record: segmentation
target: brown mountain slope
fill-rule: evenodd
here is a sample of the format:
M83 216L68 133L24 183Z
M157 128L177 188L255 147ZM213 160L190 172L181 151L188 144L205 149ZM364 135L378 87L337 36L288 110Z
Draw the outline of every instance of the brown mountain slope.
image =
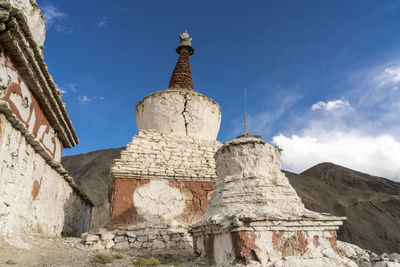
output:
M400 252L400 184L386 179L372 176L351 170L331 163L321 163L300 174L285 172L291 183L301 197L307 208L317 211L327 212L337 215L349 217L339 232L339 239L379 253L386 252ZM63 158L62 163L77 183L91 198L95 205L92 215L91 229L95 230L107 224L109 208L108 197L109 169L115 159L119 157L121 148L102 150Z
M90 229L94 231L108 223L109 211L108 193L109 179L109 172L114 160L115 159L120 157L120 153L123 148L111 148L113 149L102 150L71 156L63 157L61 163L78 185L90 198L94 202L94 207L92 211L92 216Z
M342 216L346 216L348 219L340 229L338 233L339 239L379 253L386 252L400 252L400 183L362 173L330 163L321 163L311 168L300 174L296 174L289 172L285 172L291 183L298 193L306 207L312 210L326 212L336 215Z

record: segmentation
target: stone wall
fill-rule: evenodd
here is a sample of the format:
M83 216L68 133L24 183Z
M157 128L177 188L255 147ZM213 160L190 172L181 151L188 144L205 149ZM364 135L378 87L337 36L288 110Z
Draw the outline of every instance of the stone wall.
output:
M67 177L51 165L31 146L22 132L13 127L11 123L4 114L0 113L0 156L1 160L0 165L0 234L7 237L12 237L17 234L39 233L48 236L56 236L61 234L77 236L89 230L91 207L89 202L66 181Z
M110 249L110 248L122 250L130 250L144 252L150 252L165 253L169 250L176 250L193 251L192 244L192 237L187 232L185 228L178 227L166 227L159 229L155 229L147 227L137 227L130 230L118 230L103 232L92 234L85 233L81 237L84 241L86 247L97 249Z

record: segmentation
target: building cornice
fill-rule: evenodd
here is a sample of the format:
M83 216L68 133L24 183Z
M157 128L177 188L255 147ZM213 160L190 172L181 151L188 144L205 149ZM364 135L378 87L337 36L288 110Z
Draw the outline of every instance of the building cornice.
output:
M29 28L25 17L21 11L12 8L8 1L0 0L0 43L6 50L17 69L17 70L38 102L49 122L58 134L58 136L64 147L72 147L79 143L75 130L69 118L61 98L62 96L53 80L43 59L43 55L41 49L34 40Z

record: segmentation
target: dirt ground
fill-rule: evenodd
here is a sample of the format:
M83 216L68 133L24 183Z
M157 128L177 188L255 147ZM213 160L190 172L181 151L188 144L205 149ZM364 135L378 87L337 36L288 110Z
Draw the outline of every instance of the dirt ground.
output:
M81 266L148 266L146 265L137 265L141 261L146 261L151 257L156 258L161 263L153 266L178 266L182 267L195 266L205 266L195 262L195 258L189 253L173 251L166 252L161 255L140 255L136 254L131 251L122 251L108 250L98 251L86 248L84 246L79 238L45 238L38 236L23 240L14 240L10 241L0 240L0 266L7 266L11 267L16 266ZM95 259L96 255L107 256L112 262L105 264L98 263Z

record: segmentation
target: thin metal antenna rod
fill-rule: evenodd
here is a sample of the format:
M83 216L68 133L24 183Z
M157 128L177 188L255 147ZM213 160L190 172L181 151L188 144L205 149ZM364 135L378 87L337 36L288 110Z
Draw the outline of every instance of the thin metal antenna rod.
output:
M244 117L244 133L245 135L248 134L247 129L246 120L247 104L246 89L245 87L245 102Z

